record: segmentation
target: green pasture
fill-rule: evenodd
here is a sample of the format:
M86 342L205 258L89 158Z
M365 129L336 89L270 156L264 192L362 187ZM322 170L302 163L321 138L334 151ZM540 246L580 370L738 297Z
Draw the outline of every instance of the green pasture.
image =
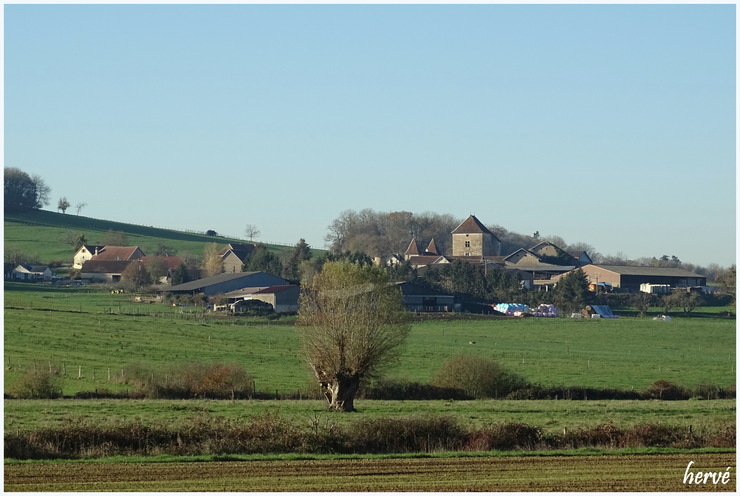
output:
M290 317L276 320L217 317L198 308L134 303L130 294L117 295L80 288L74 290L19 283L5 283L4 369L6 390L28 368L55 367L65 370L64 393L125 388L120 382L121 372L127 365L140 364L154 369L170 364L200 361L243 364L252 376L258 391L287 394L308 390L312 382L301 355L297 332ZM474 353L492 357L530 381L546 385L580 386L643 390L659 378L692 388L705 382L725 387L735 384L735 320L726 318L685 318L675 314L671 323L636 317L594 320L561 318L491 319L466 318L415 322L401 358L384 372L391 379L427 382L446 359L458 353Z
M215 242L220 245L225 245L231 242L246 242L240 239L206 236L205 231L210 228L203 225L203 233L188 232L96 219L88 217L41 210L27 212L4 215L4 241L6 249L16 248L38 257L42 263L48 263L54 260L59 260L71 265L74 252L73 248L62 240L70 233L82 233L90 244L98 244L110 230L127 234L128 245L141 247L145 254L152 256L160 245L166 245L175 248L177 255L189 254L195 257L200 257L206 244ZM282 251L287 247L269 246L275 253Z
M201 416L239 419L271 412L306 426L316 425L320 428L328 428L334 424L350 425L360 419L373 418L405 418L420 415L453 417L462 425L472 428L481 428L497 423L515 422L538 426L548 433L562 433L564 429L586 428L610 422L624 428L643 423L656 423L686 427L691 426L697 432L712 432L723 424L734 422L736 414L735 400L648 401L628 400L583 401L559 400L386 401L380 400L358 400L356 414L338 415L327 412L324 402L317 400L110 400L64 400L5 400L4 431L29 431L44 427L55 428L78 422L97 424L139 422L146 425L184 425L193 418Z

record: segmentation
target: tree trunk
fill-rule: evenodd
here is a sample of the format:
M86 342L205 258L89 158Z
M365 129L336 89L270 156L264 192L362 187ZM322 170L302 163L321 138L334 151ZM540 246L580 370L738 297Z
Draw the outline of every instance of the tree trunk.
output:
M339 374L329 382L321 382L321 386L328 403L330 411L349 412L354 411L354 399L359 389L360 381L360 377L357 373L350 375Z

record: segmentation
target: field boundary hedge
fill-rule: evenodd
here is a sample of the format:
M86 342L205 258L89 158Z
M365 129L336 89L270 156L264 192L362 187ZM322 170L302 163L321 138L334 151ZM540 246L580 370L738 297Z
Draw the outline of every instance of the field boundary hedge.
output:
M261 454L300 453L335 454L368 454L503 451L525 451L597 448L617 449L650 447L687 449L702 448L734 448L736 441L736 423L725 423L700 432L680 426L652 423L623 427L610 423L553 434L544 433L541 427L515 422L494 424L481 428L467 428L450 416L417 416L398 418L361 419L346 426L328 420L310 419L302 421L291 420L277 413L268 412L250 418L234 420L206 415L195 415L184 426L174 427L168 424L145 425L139 422L117 422L97 424L80 419L64 426L27 431L6 432L4 440L5 457L17 459L74 459L119 456Z

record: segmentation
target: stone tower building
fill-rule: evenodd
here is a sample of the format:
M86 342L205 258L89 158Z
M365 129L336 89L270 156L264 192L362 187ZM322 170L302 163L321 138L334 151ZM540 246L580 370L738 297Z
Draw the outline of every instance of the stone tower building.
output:
M452 257L473 256L479 257L496 256L500 256L501 248L501 241L491 232L474 216L470 215L466 220L459 225L456 229L452 231Z

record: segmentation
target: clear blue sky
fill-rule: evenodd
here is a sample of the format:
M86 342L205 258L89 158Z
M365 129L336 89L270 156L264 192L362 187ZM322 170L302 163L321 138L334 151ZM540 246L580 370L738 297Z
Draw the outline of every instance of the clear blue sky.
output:
M61 196L88 205L81 213L92 217L166 227L205 230L243 237L246 223L259 227L262 241L295 244L301 236L317 249L323 247L328 225L345 209L449 213L462 219L472 212L483 222L520 233L562 236L567 243L586 242L605 255L621 253L632 258L671 255L698 265L734 263L736 240L736 24L735 5L488 5L456 6L412 5L272 5L5 5L5 164L43 177L52 190L51 211Z

